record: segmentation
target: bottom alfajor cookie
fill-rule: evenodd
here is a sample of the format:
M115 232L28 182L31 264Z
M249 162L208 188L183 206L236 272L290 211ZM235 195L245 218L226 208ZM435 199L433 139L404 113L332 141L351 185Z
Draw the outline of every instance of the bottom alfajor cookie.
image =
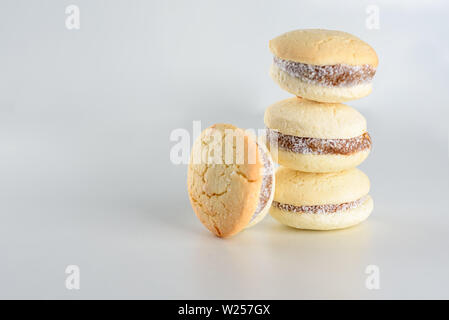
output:
M281 167L276 172L277 183L274 198L269 213L277 220L286 225L300 229L325 230L341 229L356 225L367 219L373 209L373 200L368 194L370 186L368 177L360 169L355 169L334 173L307 173Z

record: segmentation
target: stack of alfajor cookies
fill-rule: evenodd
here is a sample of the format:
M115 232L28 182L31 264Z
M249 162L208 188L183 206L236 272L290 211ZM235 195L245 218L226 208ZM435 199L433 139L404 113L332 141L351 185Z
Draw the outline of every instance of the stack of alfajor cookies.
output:
M274 161L282 166L276 172L275 196L270 209L271 215L280 222L289 226L302 229L329 230L349 227L364 221L373 210L373 200L368 194L370 186L368 177L355 167L365 160L371 150L371 139L367 131L366 120L359 112L341 102L357 99L368 95L372 91L371 82L377 68L378 60L376 53L369 45L347 32L311 29L288 32L270 41L270 49L275 57L270 72L271 77L281 88L297 96L273 104L266 110L264 122L267 128L266 142Z

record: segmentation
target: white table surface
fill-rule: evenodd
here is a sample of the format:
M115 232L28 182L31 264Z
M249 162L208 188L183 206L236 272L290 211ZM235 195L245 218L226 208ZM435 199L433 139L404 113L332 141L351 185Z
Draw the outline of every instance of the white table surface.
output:
M59 1L7 1L0 3L0 254L0 298L202 298L206 299L415 298L449 298L449 209L448 94L449 50L444 31L448 29L449 6L442 1L402 4L374 0L380 11L380 30L368 30L365 26L366 4L356 0L343 7L329 2L261 2L159 1L73 1L81 9L81 29L75 32L64 29L65 5ZM278 88L267 75L271 57L266 44L269 39L285 31L306 26L339 29L354 33L369 42L379 54L380 64L371 96L347 104L356 107L367 119L374 146L371 156L360 167L371 179L375 210L367 222L348 230L328 232L299 231L280 225L269 216L260 224L224 241L213 236L197 221L188 201L186 186L186 165L173 165L168 154L175 143L168 139L173 129L184 128L191 133L193 120L201 120L204 128L216 122L229 122L244 128L263 128L263 111L271 103L290 96ZM66 290L66 265L79 265L81 272L81 290ZM379 266L381 288L372 291L365 287L367 265Z

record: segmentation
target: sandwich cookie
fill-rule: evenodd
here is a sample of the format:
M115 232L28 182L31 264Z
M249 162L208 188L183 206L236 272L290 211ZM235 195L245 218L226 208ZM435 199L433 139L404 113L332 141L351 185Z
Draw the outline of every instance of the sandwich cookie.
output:
M373 48L358 38L346 32L317 29L306 29L288 32L277 37L269 42L269 47L274 57L270 72L271 77L281 88L295 95L308 99L321 102L342 102L356 99L369 95L372 89L371 82L375 74L378 63L378 58Z
M264 121L267 128L266 135L266 142L274 161L283 166L306 172L335 172L355 167L365 160L371 150L371 139L367 131L365 118L356 110L344 104L325 104L294 97L275 103L266 109Z
M269 153L263 144L257 142L254 136L232 125L226 124L216 124L204 130L194 144L191 154L188 169L188 193L192 207L197 216L207 229L219 237L230 237L245 228L253 225L262 220L269 210L274 196L274 166Z
M368 194L370 186L368 177L361 171L355 168L343 172L322 174L301 172L280 166L276 173L277 182L274 199L269 213L278 221L289 226L302 229L323 230L341 229L358 224L366 219L373 210L373 200Z

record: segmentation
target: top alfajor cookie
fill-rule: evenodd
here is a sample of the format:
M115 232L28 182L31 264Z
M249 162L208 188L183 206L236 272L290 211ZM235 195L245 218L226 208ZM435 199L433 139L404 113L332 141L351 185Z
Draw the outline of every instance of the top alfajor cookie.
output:
M311 100L322 102L342 102L357 99L369 94L372 90L371 82L376 72L378 61L377 55L373 48L358 38L345 32L319 29L307 29L288 32L277 37L269 42L269 47L274 57L273 64L270 71L272 77L284 90L301 97Z

